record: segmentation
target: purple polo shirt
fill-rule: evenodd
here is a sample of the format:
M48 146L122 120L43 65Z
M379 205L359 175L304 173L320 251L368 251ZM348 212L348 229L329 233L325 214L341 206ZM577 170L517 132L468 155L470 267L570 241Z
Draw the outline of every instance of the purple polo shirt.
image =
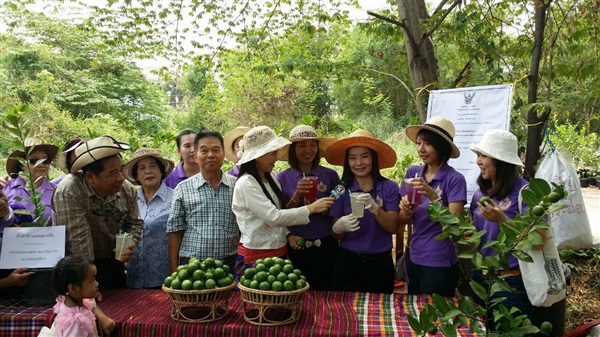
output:
M331 235L331 230L332 224L330 216L319 214L312 214L308 217L310 221L308 225L292 226L287 228L292 234L300 236L306 239L313 240L325 237ZM317 198L328 197L332 189L340 183L339 177L336 171L319 165L312 170L307 176L317 176ZM277 178L281 185L283 194L284 194L286 203L290 200L296 190L298 181L303 178L303 173L292 168L289 168L277 174ZM303 198L299 206L304 206L304 200Z
M392 247L392 234L380 226L372 213L366 210L363 218L359 219L360 230L346 233L344 237L340 242L340 247L358 254L377 254L391 251ZM397 182L386 179L376 182L375 187L368 191L373 199L380 205L383 211L399 211L400 196ZM329 213L333 217L338 218L352 213L351 209L349 193L345 193L339 199L335 201ZM359 187L355 179L353 180L348 188L352 192L363 192Z
M434 238L443 231L441 224L430 220L426 211L431 201L426 197L422 195L422 203L413 209L413 231L410 244L410 257L412 262L419 265L430 267L449 267L458 262L457 252L453 243L450 239L446 238L441 240ZM442 199L443 204L446 206L453 202L466 202L466 181L464 176L446 163L445 163L428 184L433 188ZM425 179L424 175L427 169L426 165L415 166L408 167L405 178L414 178L416 173L419 178ZM399 192L402 196L406 195L406 189L403 182Z
M28 210L34 212L35 206L29 202L24 200L22 201L15 200L15 197L20 196L28 199L30 196L29 192L25 188L25 181L20 177L9 180L3 190L7 197L10 205L13 209L18 208L13 205L19 205ZM42 183L38 190L42 193L41 198L41 202L46 206L43 217L45 219L49 219L47 226L52 226L52 214L51 201L52 195L56 187L56 185L52 183L45 178L42 178ZM20 216L15 216L15 219L20 219Z
M479 188L474 194L470 206L471 215L474 221L474 226L479 230L488 230L483 236L482 235L479 249L484 256L492 256L498 253L491 248L482 249L481 247L492 240L496 240L500 230L499 224L486 220L482 215L482 213L477 204L480 198L484 196L489 196L482 193ZM518 200L518 196L522 187L527 185L528 183L525 179L518 177L508 196L502 200L499 200L494 197L490 197L502 210L510 219L513 219L519 211ZM510 268L513 269L518 267L518 260L511 254L509 254L508 261ZM523 202L522 209L522 213L523 215L527 206Z
M235 165L226 173L233 176L237 178L239 177L240 169L238 165Z
M163 181L165 185L173 189L182 181L186 180L188 178L184 170L183 165L183 161L181 161L179 165L176 166L173 170Z

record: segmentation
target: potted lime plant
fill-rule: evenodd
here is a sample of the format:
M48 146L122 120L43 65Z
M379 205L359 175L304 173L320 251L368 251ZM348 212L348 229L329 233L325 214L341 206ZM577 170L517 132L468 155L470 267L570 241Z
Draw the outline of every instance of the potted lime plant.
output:
M22 114L27 112L28 108L25 104L10 109L3 122L4 129L13 139L12 146L22 155L11 158L17 160L19 164L29 169L18 172L20 178L25 182L25 189L30 196L15 196L14 200L35 205L26 209L15 209L14 213L21 218L22 222L18 224L18 228L27 228L27 232L24 236L44 238L41 240L56 240L53 234L48 235L48 224L50 219L45 214L46 206L42 200L42 192L36 186L32 172L35 167L42 164L47 159L41 159L36 162L30 161L30 155L37 144L31 144L25 127L27 122L22 120ZM25 301L31 305L46 305L54 303L56 296L52 282L53 265L56 261L49 261L44 264L23 265L34 273L24 287ZM51 227L52 231L56 229L63 231L62 255L64 256L64 228L55 228ZM39 176L36 180L43 178Z

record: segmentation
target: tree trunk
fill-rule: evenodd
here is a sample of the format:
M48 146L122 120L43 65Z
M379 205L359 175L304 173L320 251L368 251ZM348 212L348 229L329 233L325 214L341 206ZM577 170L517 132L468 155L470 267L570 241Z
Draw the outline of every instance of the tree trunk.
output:
M404 23L403 32L408 58L412 85L416 93L416 104L421 122L425 122L427 115L427 107L429 91L435 89L435 85L437 80L437 65L434 52L434 47L430 38L426 37L421 40L425 33L423 30L421 20L428 18L427 11L424 0L397 0L399 12L400 21Z
M534 39L534 43L531 57L530 70L528 78L528 104L537 103L537 99L539 79L539 71L542 53L546 23L551 0L533 0L535 11L534 18L535 22ZM527 114L528 133L527 138L525 169L525 176L531 179L535 175L537 163L540 158L540 146L544 136L543 131L550 112L549 108L543 111L538 115L539 108L531 107Z

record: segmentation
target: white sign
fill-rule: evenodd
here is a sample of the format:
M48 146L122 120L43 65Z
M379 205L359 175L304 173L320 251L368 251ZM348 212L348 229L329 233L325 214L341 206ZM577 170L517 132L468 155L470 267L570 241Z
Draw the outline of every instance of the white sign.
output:
M477 143L483 134L490 129L498 129L509 131L510 119L510 105L512 93L512 85L496 85L490 86L473 87L432 91L429 97L428 112L428 118L435 116L441 116L453 122L456 129L456 134L453 141L460 150L460 157L449 161L450 165L465 176L467 184L467 204L469 204L473 194L478 188L476 181L480 171L476 162L476 155L469 149L470 143Z
M20 267L37 268L53 268L59 260L65 256L65 226L51 226L47 227L5 227L2 242L2 249L0 253L0 269L15 269Z

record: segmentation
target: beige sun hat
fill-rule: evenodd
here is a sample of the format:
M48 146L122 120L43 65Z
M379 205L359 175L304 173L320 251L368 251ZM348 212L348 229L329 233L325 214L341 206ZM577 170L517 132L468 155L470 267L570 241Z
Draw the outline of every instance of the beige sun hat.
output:
M433 116L426 121L423 125L410 126L406 128L405 132L409 139L415 144L417 140L417 135L420 130L424 129L429 130L436 133L448 141L451 146L452 150L450 156L452 158L457 158L460 156L460 152L457 146L454 144L453 139L455 136L455 127L452 122L440 116Z
M240 143L240 150L238 154L239 159L238 164L241 165L260 157L265 154L278 150L287 145L291 144L288 140L276 135L272 129L266 126L258 126L253 128L244 135L242 140Z
M77 172L85 166L101 159L129 150L131 147L129 144L117 141L109 135L95 138L83 143L74 150L76 158L73 161L70 172L73 173Z
M223 136L225 158L234 163L237 163L239 159L236 153L233 152L233 145L236 139L243 136L252 129L250 127L242 126L238 126Z
M48 158L51 162L56 156L59 150L57 146L49 144L43 144L39 139L33 138L26 138L24 141L25 151L30 153L30 148L31 151L36 150L41 150L45 152ZM25 152L18 150L14 150L8 157L6 164L6 169L7 173L11 176L17 174L20 170L21 163L15 158L25 158Z
M171 160L164 158L161 153L157 150L152 149L148 148L141 148L135 151L133 155L125 165L124 170L125 178L135 185L139 185L134 172L133 171L134 166L142 159L151 157L161 162L164 166L166 175L168 175L173 169L175 165Z
M318 140L319 153L320 157L324 157L326 149L332 144L338 140L334 138L322 137L318 137L316 130L312 126L304 125L298 125L291 130L288 139L291 143L304 141L305 140ZM289 151L290 145L287 145L278 151L277 159L281 161L289 161Z
M325 158L331 165L343 166L347 149L353 147L366 147L375 151L378 156L378 164L380 169L392 167L394 166L397 160L397 156L395 150L387 144L373 137L369 131L361 129L357 129L348 136L347 138L336 141L327 148L325 152Z
M519 166L524 166L518 155L518 144L517 137L513 134L507 131L498 129L491 129L486 131L478 143L471 143L470 148L474 153L479 153L497 160L512 164Z
M86 142L92 138L87 137L81 138L77 137L68 141L65 145L62 152L58 155L57 162L58 167L65 173L68 174L69 170L67 166L67 159L68 155L80 145Z

